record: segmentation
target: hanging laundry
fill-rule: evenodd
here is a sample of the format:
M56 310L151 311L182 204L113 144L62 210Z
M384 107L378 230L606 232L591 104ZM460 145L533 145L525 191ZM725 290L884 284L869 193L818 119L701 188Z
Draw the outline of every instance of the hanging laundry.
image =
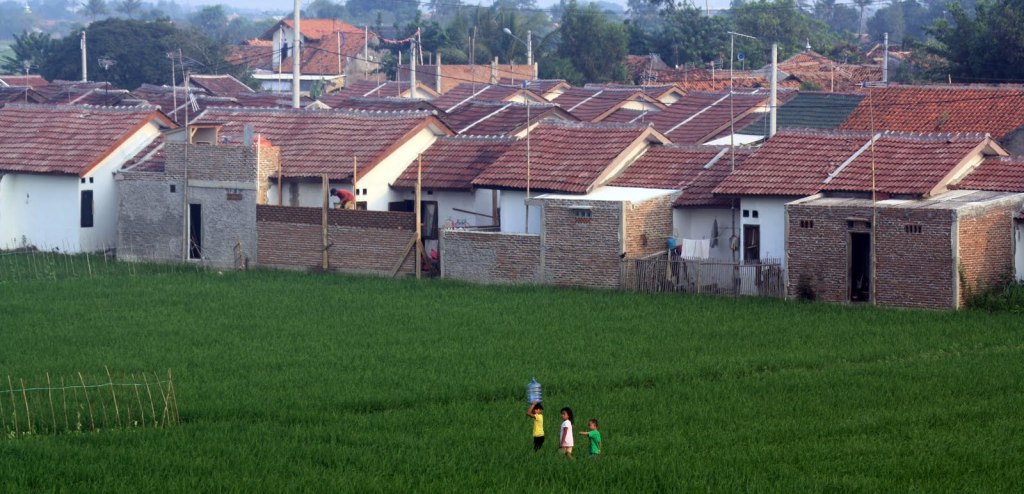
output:
M710 253L711 239L683 239L681 244L682 250L681 254L683 258L694 259L706 259L710 257Z
M710 240L711 240L710 247L714 248L718 246L719 228L717 220L716 218L713 223L712 228Z

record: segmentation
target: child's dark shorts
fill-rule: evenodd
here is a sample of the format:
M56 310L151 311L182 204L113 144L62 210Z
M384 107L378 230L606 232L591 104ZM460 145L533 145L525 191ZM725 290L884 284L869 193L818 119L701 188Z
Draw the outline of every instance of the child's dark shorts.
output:
M533 438L534 442L534 449L535 451L540 450L544 442L545 438L544 436L538 436L540 437L535 437Z

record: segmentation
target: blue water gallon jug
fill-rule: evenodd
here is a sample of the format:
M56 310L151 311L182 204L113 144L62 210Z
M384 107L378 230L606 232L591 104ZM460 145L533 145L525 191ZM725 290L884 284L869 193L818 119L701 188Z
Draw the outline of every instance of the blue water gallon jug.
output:
M676 239L672 237L668 237L667 242L667 247L669 251L675 250L677 244L676 243Z
M541 384L533 377L527 385L526 392L527 390L527 402L529 403L538 402L542 400Z

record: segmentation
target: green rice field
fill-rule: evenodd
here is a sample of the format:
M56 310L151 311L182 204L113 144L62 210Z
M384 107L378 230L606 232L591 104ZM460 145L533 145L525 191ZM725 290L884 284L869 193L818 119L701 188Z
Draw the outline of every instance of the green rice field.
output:
M119 375L173 369L181 424L165 428L121 428L0 438L0 492L771 492L1018 492L1024 483L1024 329L1019 314L890 310L768 300L713 298L528 287L485 287L433 280L397 280L288 272L213 272L164 268L112 271L107 275L0 279L0 396L12 414L6 376L38 384L45 374L105 376L104 365ZM577 428L598 417L606 441L601 459L591 460L579 446L573 462L556 454L557 412L564 405L575 409ZM534 454L524 386L533 375L544 385L547 444Z

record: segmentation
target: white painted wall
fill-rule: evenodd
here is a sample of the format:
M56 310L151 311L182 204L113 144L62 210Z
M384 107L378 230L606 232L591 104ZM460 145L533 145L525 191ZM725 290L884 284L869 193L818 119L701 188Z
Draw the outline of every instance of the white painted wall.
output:
M673 234L679 245L683 239L710 239L714 223L717 219L719 236L717 246L710 248L710 259L731 262L733 258L730 246L730 237L733 233L732 227L731 210L718 208L675 208L673 212Z
M525 191L502 191L500 195L500 201L501 233L521 233L540 234L541 211L542 207L537 205L529 205L529 231L526 231L526 221L527 207L525 203Z
M1017 222L1015 226L1015 272L1017 280L1024 281L1024 222Z
M785 204L793 200L789 198L765 197L741 197L739 202L738 221L740 225L739 230L741 239L739 259L743 260L742 248L744 244L743 231L743 225L760 225L760 234L761 238L760 255L761 259L772 258L781 258L785 268ZM749 215L744 218L743 211L749 211ZM755 210L758 217L754 218Z
M58 249L62 252L79 252L79 179L75 176L40 175L26 174L7 174L0 181L0 249L11 249L26 246L34 246L42 250Z

